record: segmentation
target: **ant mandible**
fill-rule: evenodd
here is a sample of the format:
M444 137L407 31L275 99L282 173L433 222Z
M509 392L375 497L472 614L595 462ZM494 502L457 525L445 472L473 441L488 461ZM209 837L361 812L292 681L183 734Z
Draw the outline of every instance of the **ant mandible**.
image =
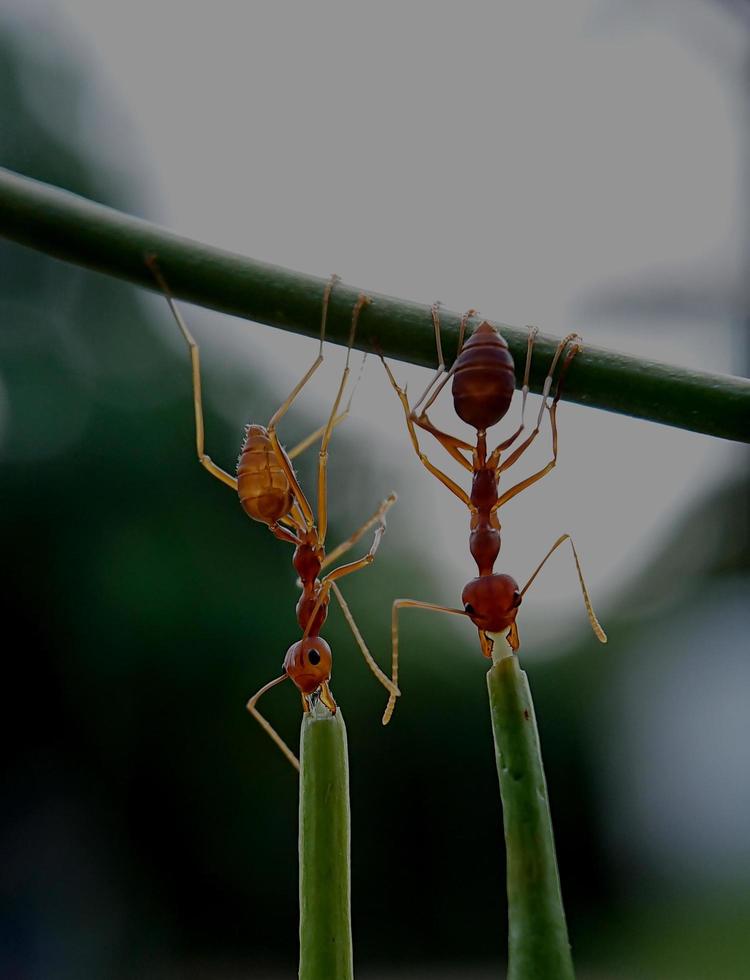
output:
M191 356L197 459L212 475L238 493L241 506L250 517L266 525L277 538L296 546L292 561L303 591L295 609L303 637L288 648L280 676L263 686L247 703L247 708L298 771L300 761L256 707L259 698L289 677L300 692L305 713L319 700L333 714L338 709L329 685L332 669L332 649L319 634L327 617L331 591L336 597L345 618L371 671L394 699L400 694L397 685L382 672L370 653L336 581L372 564L386 527L385 515L397 498L394 492L383 501L373 515L355 532L326 556L325 543L328 525L327 486L328 447L333 429L348 415L352 396L342 413L338 413L350 372L349 362L360 312L371 300L361 293L353 309L345 366L327 423L287 453L277 437L277 425L322 363L327 315L331 292L339 277L334 275L328 281L323 293L319 352L316 359L266 425L248 424L238 462L236 479L220 467L205 453L199 348L176 305L154 255L145 259L165 298L187 345ZM321 436L318 467L317 519L292 467L292 460ZM371 547L363 557L339 566L321 578L320 573L347 551L373 526L377 525Z
M513 576L493 572L501 545L501 528L498 512L502 506L553 470L558 457L557 408L566 374L582 343L577 334L570 334L559 342L544 382L541 405L533 431L502 461L502 456L525 430L524 419L533 346L537 330L529 329L522 394L520 426L490 453L487 448L487 430L506 416L516 384L514 362L504 337L484 319L463 345L467 322L477 312L469 309L460 320L458 354L449 372L445 369L440 334L438 303L431 306L438 358L437 372L412 409L405 391L397 383L387 363L382 359L391 384L402 404L412 445L423 466L466 505L470 513L470 551L479 572L462 590L462 610L409 599L395 599L392 608L392 683L398 684L398 611L406 607L469 617L477 628L484 657L491 658L494 644L493 635L503 634L514 653L521 647L516 619L522 599L550 556L564 541L570 541L589 622L598 640L605 644L607 639L593 609L572 538L568 533L558 538L521 589ZM545 411L549 414L552 437L552 458L543 468L500 493L500 475L513 466L538 436ZM426 413L451 377L454 408L458 417L476 430L476 445L435 428ZM430 433L457 463L473 475L469 494L429 460L420 447L417 428ZM389 722L397 699L391 694L383 716L383 725ZM563 358L554 395L549 402L555 369Z

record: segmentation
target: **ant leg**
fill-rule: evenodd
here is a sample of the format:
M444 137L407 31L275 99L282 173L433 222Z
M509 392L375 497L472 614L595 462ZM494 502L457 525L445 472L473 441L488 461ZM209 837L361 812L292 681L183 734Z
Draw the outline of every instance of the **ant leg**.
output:
M294 388L288 397L277 410L271 418L267 427L269 431L276 428L279 422L289 409L303 388L323 361L323 347L330 296L334 287L340 280L339 275L333 274L327 282L324 291L322 303L321 326L319 352L314 362Z
M366 532L376 523L384 523L383 519L385 514L396 501L397 497L395 492L389 495L380 505L374 514L356 531L347 539L331 551L324 559L321 564L321 571L327 567L348 551L353 545L357 543Z
M327 427L327 423L315 430L302 440L290 450L286 451L289 459L293 460L304 452L322 437ZM334 420L333 429L344 420L348 414L347 409Z
M449 477L435 466L421 450L418 440L405 391L399 387L385 359L381 358L391 384L400 400L404 411L408 430L412 445L418 457L422 463L431 473L463 502L470 510L472 506L469 495Z
M321 581L317 597L309 616L307 625L303 633L302 640L306 639L317 615L319 609L328 602L329 593L333 584L336 580L366 567L373 562L381 540L386 528L384 515L386 510L382 510L379 525L375 533L372 544L368 553L360 559L338 567L327 575Z
M339 387L321 443L319 453L318 480L318 538L320 545L325 542L327 530L327 477L328 447L336 416L346 385L350 371L349 364L350 356L358 322L362 309L372 301L366 294L360 293L353 309L351 328L348 343L345 366Z
M333 582L331 587L365 660L368 666L376 678L389 693L396 697L400 695L400 691L383 672L374 659L365 643L351 612L338 586Z
M453 372L453 368L447 373L418 416L418 408L445 370L440 337L439 314L439 303L434 303L431 308L433 319L439 364L435 375L422 395L413 408L409 408L406 393L397 384L386 362L382 359L390 380L400 399L405 412L412 442L420 458L430 471L444 483L445 474L440 475L438 470L430 469L432 465L422 457L418 444L416 434L413 429L414 424L433 435L454 459L471 472L472 465L459 450L463 449L472 452L474 447L465 441L436 429L425 414ZM459 352L462 345L466 322L477 311L469 310L461 317Z
M247 709L259 723L292 765L299 773L300 767L298 759L284 741L270 724L260 713L255 706L262 695L275 686L287 679L286 673L263 686L247 703Z
M331 587L336 580L366 567L373 562L381 540L386 529L385 516L385 507L379 513L379 525L375 533L372 544L368 553L358 560L342 565L332 571L321 580L317 597L308 619L308 623L304 631L302 639L306 639L320 607L328 602L328 598Z
M329 602L329 594L331 586L327 581L323 580L319 589L317 597L312 609L302 636L302 641L307 639L313 624L321 607Z
M416 421L418 412L422 403L432 390L429 400L418 414L422 417L443 389L452 376L456 366L454 361L450 370L446 373L443 355L443 347L440 337L440 303L433 303L430 309L432 316L432 322L435 328L435 345L438 357L438 366L432 379L414 405L411 411L412 419ZM456 351L456 359L460 353L464 345L464 336L467 322L476 314L477 310L468 310L462 315L458 333L458 347ZM442 375L440 383L432 392L433 388Z
M435 401L442 390L455 372L456 360L450 369L443 377L424 405L419 414L420 418L425 419L427 411ZM457 349L456 361L463 347L466 326L469 319L477 315L477 311L472 308L464 313L460 320L459 337ZM412 418L417 422L417 410L432 387L444 371L444 365L439 370L420 400L415 405L412 411ZM442 362L442 352L439 345L439 356ZM439 325L437 329L439 338Z
M437 308L439 304L433 304L433 319L435 323L438 354L440 365L435 376L422 396L409 413L410 420L424 431L429 432L457 462L470 472L473 472L473 464L461 453L462 449L473 454L474 448L470 443L437 429L428 418L427 411L435 401L445 385L454 374L455 361L448 373L444 373ZM461 316L457 357L462 350L467 321L478 312L471 308ZM442 373L444 375L418 414L419 407L435 384Z
M269 529L278 539L298 546L302 543L300 538L291 531L279 524L269 525Z
M521 390L522 394L521 416L519 432L524 429L524 422L526 402L529 391L529 382L533 348L538 332L538 328L533 326L528 326L527 348L523 382ZM548 374L551 376L554 369L554 360L553 365ZM507 443L502 447L507 449Z
M552 429L553 451L553 458L541 469L527 478L521 481L499 497L493 508L493 512L527 488L540 480L552 470L556 466L558 451L558 444L556 420L556 404L554 404L550 410L550 420ZM523 446L518 448L523 450Z
M430 391L437 381L445 371L445 365L442 350L439 319L439 312L440 302L436 301L431 306L431 313L433 324L438 362L436 371L422 395L417 401L412 410L412 414L415 414L420 404L427 396Z
M558 360L569 344L574 343L567 355L561 371L552 405L557 403L561 395L561 382L573 358L580 348L574 341L579 340L578 335L571 333L561 340L558 345L543 386L542 400L534 429L521 445L517 447L504 463L499 466L498 473L502 472L514 464L539 435L545 408L550 409L547 400L552 384L553 376ZM521 427L509 440L501 444L494 450L491 458L498 462L501 452L507 449L524 427L523 412L524 412L533 344L537 332L535 328L530 328L527 356L524 378Z
M501 453L505 451L514 443L525 427L525 411L527 398L529 391L529 380L533 346L538 332L538 327L528 326L527 350L525 362L524 377L521 389L522 394L521 415L519 426L514 433L498 445L492 454L492 460L499 461Z
M566 541L570 542L587 613L591 627L598 640L602 643L607 643L607 637L594 612L587 588L583 577L580 562L571 536L566 533L558 538L533 573L521 591L522 598L529 588L546 562L556 549Z
M556 466L558 451L558 437L556 417L558 403L561 393L561 384L569 366L579 349L576 344L571 350L566 357L552 404L548 407L552 436L553 458L544 467L505 492L498 500L494 506L493 511L497 509L525 489L541 479ZM504 465L500 467L500 472L515 461L524 449L525 443L514 452Z
M379 525L376 530L371 546L367 554L361 558L338 567L326 575L321 581L324 588L338 579L357 571L362 568L366 567L373 562L386 528L385 513L388 508L381 507L378 513Z
M270 419L267 428L267 432L276 456L290 484L293 494L298 501L304 516L306 526L308 530L314 525L312 509L299 484L286 451L282 447L276 434L277 425L289 409L301 391L319 367L323 360L323 347L329 302L332 289L341 278L334 274L329 279L324 290L322 306L320 343L318 356L288 397Z
M204 450L204 423L202 403L199 348L175 304L173 297L158 265L156 255L148 254L145 261L165 297L171 312L187 344L191 359L197 454L199 462L212 475L236 491L238 486L237 480L214 463Z
M327 422L305 438L291 450L287 452L289 459L293 460L319 439L321 438L326 430ZM356 389L362 376L367 355L366 353L363 358L359 373L350 395L346 406L339 416L334 419L332 428L335 428L348 417Z
M473 457L474 448L470 443L437 429L430 421L424 410L418 418L413 418L413 422L421 429L431 434L455 460L470 472L473 472L473 464L462 454L461 449L471 452Z
M393 601L392 610L392 658L391 679L393 686L397 689L399 666L398 610L402 608L416 608L431 611L463 616L467 616L466 611L409 599L398 599ZM396 695L391 691L382 719L382 724L387 726L392 716L396 701Z

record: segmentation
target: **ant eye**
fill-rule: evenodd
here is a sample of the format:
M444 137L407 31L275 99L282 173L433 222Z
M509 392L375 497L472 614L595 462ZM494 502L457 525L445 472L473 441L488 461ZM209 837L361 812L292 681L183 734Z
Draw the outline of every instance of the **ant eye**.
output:
M521 594L516 590L513 595L512 603L512 607L517 607L521 604L522 598Z
M467 603L464 608L466 613L470 616L474 615L475 614L475 610L473 606L469 603Z
M319 664L321 659L320 654L315 650L311 650L308 654L308 659L310 663L315 666Z

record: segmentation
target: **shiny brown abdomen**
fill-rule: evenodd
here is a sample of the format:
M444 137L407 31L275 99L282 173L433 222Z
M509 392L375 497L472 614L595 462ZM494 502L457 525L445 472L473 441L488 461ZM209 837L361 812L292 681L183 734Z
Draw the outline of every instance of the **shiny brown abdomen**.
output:
M286 474L274 451L266 429L259 425L249 425L247 430L237 468L238 491L242 507L250 517L268 525L274 524L289 513L293 505L294 499Z
M465 344L455 364L452 391L456 412L463 421L480 431L489 428L501 419L508 412L515 385L514 363L506 342L494 327L484 320Z

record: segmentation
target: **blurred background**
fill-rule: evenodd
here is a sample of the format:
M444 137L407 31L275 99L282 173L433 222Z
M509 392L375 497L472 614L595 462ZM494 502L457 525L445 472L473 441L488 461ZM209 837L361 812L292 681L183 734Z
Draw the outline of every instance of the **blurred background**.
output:
M103 3L92 0L6 0L0 15L0 164L264 261L426 303L433 301L561 335L575 328L591 343L703 370L747 374L750 4L717 0L431 5ZM294 977L297 963L296 775L244 710L245 699L274 675L297 632L291 550L247 519L229 493L196 464L188 357L161 298L0 241L0 461L4 667L0 976L20 980ZM747 452L737 444L563 404L559 467L505 510L501 568L524 580L560 532L574 534L595 606L611 640L604 649L590 636L571 557L561 549L529 593L518 624L542 736L570 933L581 978L738 979L750 975L750 836ZM506 954L502 832L482 660L472 628L417 612L402 616L402 697L390 728L379 725L384 699L335 609L325 629L335 655L333 688L348 723L351 759L355 952L359 977L501 977ZM377 659L388 663L390 603L398 595L454 605L472 571L464 509L419 466L408 446L399 407L378 363L368 363L349 418L332 440L329 543L345 538L393 488L400 496L375 566L343 583L345 595ZM316 354L314 342L190 307L184 311L202 347L208 453L232 468L246 421L266 421ZM282 427L287 446L324 422L342 366L342 350L335 348ZM295 743L300 699L284 687L267 696L266 715ZM421 392L430 372L395 363L396 376ZM435 408L435 423L458 432L449 397ZM541 439L522 476L546 462L550 446ZM302 485L312 487L315 450L299 463Z

